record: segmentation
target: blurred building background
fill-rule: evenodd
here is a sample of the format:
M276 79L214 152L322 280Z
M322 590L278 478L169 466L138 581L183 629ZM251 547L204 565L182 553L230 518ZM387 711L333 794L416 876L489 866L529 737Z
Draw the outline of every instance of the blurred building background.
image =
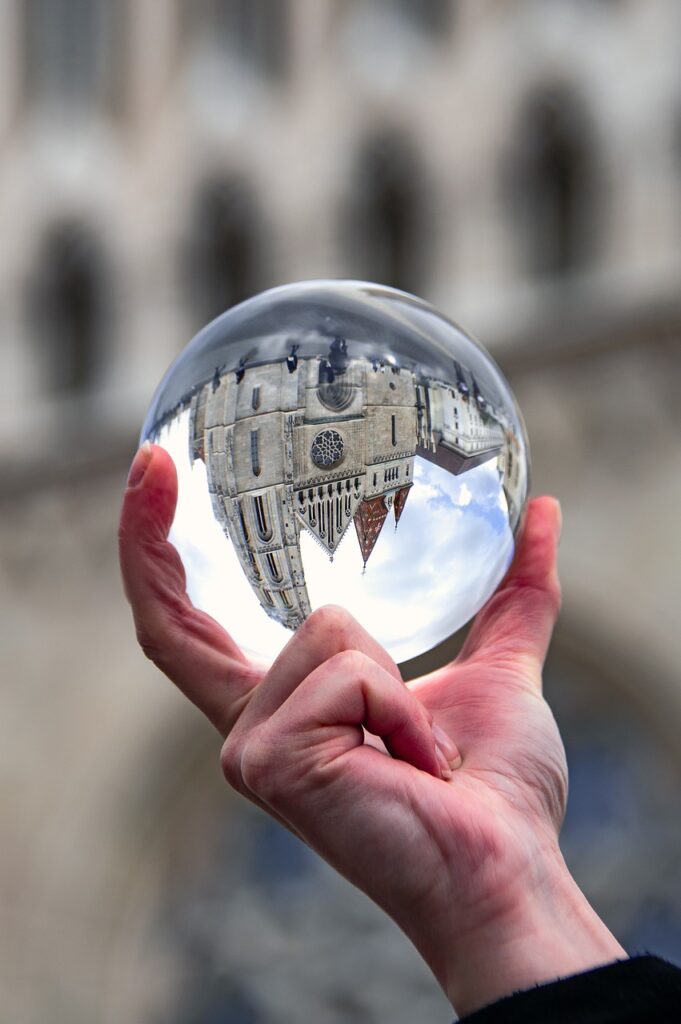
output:
M0 591L2 595L0 755L0 1005L12 1024L140 1022L144 1024L276 1024L297 1021L447 1021L452 1015L426 969L390 922L289 836L228 792L219 775L217 736L139 653L118 578L114 539L121 493L145 407L162 372L198 327L228 306L269 285L315 276L367 277L424 295L483 341L506 372L524 410L533 451L534 491L558 494L565 516L561 563L565 602L547 673L547 689L567 743L572 790L563 848L579 883L626 947L681 959L681 665L679 509L681 505L681 6L671 0L48 0L0 0Z

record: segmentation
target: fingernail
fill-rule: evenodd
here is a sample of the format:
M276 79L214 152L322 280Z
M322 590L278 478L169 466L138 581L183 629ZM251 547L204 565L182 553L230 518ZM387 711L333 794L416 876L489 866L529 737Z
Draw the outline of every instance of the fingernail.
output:
M458 749L446 732L436 724L432 726L432 733L437 745L442 751L448 763L449 763L459 755Z
M436 742L435 746L435 750L440 768L442 779L450 779L452 776L452 770L446 757L440 746Z
M129 472L127 483L127 488L134 488L140 484L151 461L153 453L151 443L147 440L139 449L134 458Z

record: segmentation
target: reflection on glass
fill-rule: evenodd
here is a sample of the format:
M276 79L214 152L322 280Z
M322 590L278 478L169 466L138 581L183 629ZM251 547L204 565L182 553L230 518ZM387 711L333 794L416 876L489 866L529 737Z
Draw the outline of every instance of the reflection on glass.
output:
M522 422L507 385L487 354L458 328L420 300L395 290L357 282L311 282L270 290L227 312L198 335L167 373L153 402L142 434L169 449L178 469L180 495L171 538L183 557L191 599L224 624L245 647L271 658L316 606L332 602L344 605L401 661L428 650L466 622L488 598L508 568L527 492L526 442Z

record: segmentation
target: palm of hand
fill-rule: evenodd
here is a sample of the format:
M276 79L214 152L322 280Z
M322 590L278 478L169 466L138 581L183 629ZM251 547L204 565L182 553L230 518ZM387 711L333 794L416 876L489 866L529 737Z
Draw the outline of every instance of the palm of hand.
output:
M562 822L567 796L567 776L563 745L553 716L541 693L540 680L534 678L521 666L500 666L484 655L473 661L451 666L428 678L417 680L411 688L449 734L456 737L459 749L469 752L460 771L455 773L451 783L454 787L465 782L494 802L495 817L511 821L517 816L531 824L532 828L541 827L557 832Z
M554 557L559 525L555 506L536 501L514 569L503 585L478 616L457 662L407 685L438 726L453 738L464 760L448 782L386 757L345 730L328 737L326 754L307 746L307 756L332 766L311 801L300 831L332 864L388 911L408 933L420 913L430 920L433 934L439 907L463 929L479 925L482 907L487 917L502 916L528 882L534 863L555 855L567 797L567 771L563 746L555 720L541 693L541 669L560 601ZM326 806L331 800L339 828L330 827ZM300 805L288 814L301 813Z
M269 671L254 666L219 625L188 602L180 558L167 540L177 495L176 473L168 454L150 446L138 453L128 482L120 527L121 566L140 642L145 652L210 719L223 736L222 763L228 781L305 840L390 913L415 944L458 1011L466 1014L508 993L603 964L627 954L599 920L567 872L556 841L565 803L566 781L564 754L556 725L541 695L541 672L560 601L555 564L560 510L550 498L530 501L514 564L501 587L476 617L459 659L447 668L405 686L386 651L340 608L320 609L309 616ZM445 748L454 771L444 774L436 751Z
M249 664L228 635L187 601L180 558L166 539L176 500L175 472L165 452L155 449L154 471L145 473L145 488L129 487L121 525L121 554L125 581L144 649L227 737L222 762L229 780L299 835L389 912L408 933L422 932L425 918L436 942L450 935L452 924L462 933L504 913L519 882L526 888L536 851L555 848L566 796L565 758L555 722L540 693L541 668L560 600L554 560L560 521L553 501L533 501L514 567L501 588L477 617L459 659L442 670L408 685L410 707L406 709L399 673L384 651L354 623L343 641L325 631L310 643L304 629L289 645L288 664L266 673ZM393 757L363 741L367 682L373 674L391 703L401 704L400 717L381 733ZM439 776L428 716L456 742L464 761L448 781ZM328 678L334 656L342 660ZM327 707L314 707L320 693Z
M448 858L446 877L454 880L457 891L450 898L475 915L480 904L488 905L491 894L507 899L514 882L530 868L540 842L555 843L562 822L567 796L567 773L564 751L556 723L536 681L520 666L500 666L484 655L416 682L412 689L458 746L463 755L463 764L447 783L444 797L431 786L425 809L436 837L435 845Z
M449 735L455 737L464 762L447 781L386 757L371 745L360 745L345 731L325 738L326 752L311 745L302 753L298 776L312 779L304 802L299 786L290 786L298 804L292 807L281 793L290 781L283 777L273 802L288 820L294 821L300 834L349 880L363 889L407 931L427 918L434 938L439 934L438 915L443 910L460 932L480 925L481 909L488 919L503 915L516 898L519 884L526 888L533 862L555 844L565 808L567 780L564 752L557 726L534 678L521 666L500 666L484 655L408 684L411 690ZM319 782L319 763L331 766Z

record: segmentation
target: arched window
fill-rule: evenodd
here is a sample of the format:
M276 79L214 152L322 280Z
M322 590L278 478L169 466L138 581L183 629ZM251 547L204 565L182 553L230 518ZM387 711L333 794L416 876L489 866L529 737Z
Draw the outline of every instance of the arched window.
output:
M254 476L259 476L261 471L259 451L259 431L258 428L251 430L250 437L251 455L252 471Z
M266 553L266 561L269 574L273 582L277 583L283 581L283 574L275 555L271 553Z
M415 292L419 291L427 270L424 241L425 222L424 191L417 159L410 146L399 137L390 133L373 138L363 146L357 161L349 216L344 219L345 245L349 257L361 277Z
M101 109L118 110L125 81L126 3L110 3L105 0L22 0L19 9L23 16L24 90L29 102L52 105L60 104L68 107L70 111L96 106Z
M214 53L222 56L224 60L244 66L259 75L278 80L284 77L289 65L289 5L286 0L186 0L182 8L183 20L181 27L182 37L196 37L203 47L210 46Z
M243 539L247 545L249 542L249 536L244 515L243 509L241 505L239 505L238 513L242 532Z
M269 514L268 503L266 495L256 495L253 499L257 531L260 537L264 541L269 541L272 536L272 528L269 523L268 514Z
M70 222L57 225L51 229L43 241L35 277L28 295L28 314L40 350L45 382L50 389L59 393L84 393L94 384L102 359L107 326L106 292L108 282L102 253L97 239L87 227L78 223Z
M446 46L460 5L454 0L345 0L333 6L335 19L341 18L342 52L367 81L380 82L387 72L392 83L399 76L407 88L432 58L432 51L437 47Z
M456 5L449 0L374 0L377 4L402 16L413 24L415 28L424 33L434 36L446 33L450 28Z
M204 184L196 200L193 226L186 256L186 267L193 303L197 310L199 322L203 323L216 317L227 309L258 291L261 285L259 256L260 252L260 220L250 189L238 179L228 180L215 179Z
M516 132L509 179L509 197L513 217L516 222L525 264L531 275L562 274L577 270L589 260L597 240L598 225L595 216L598 211L595 204L595 169L586 119L573 95L565 87L546 88L530 98L521 114Z

